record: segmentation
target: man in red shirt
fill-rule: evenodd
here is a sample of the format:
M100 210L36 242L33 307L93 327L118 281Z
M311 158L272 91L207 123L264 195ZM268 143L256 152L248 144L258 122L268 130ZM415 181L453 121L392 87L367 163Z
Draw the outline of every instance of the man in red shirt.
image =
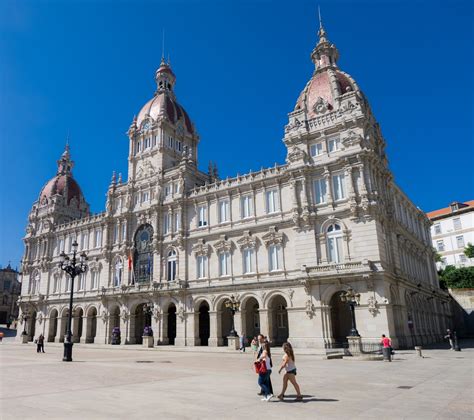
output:
M382 334L381 341L381 343L383 347L383 351L384 361L388 361L391 362L391 355L392 351L391 344L392 346L391 339L385 336L385 334Z

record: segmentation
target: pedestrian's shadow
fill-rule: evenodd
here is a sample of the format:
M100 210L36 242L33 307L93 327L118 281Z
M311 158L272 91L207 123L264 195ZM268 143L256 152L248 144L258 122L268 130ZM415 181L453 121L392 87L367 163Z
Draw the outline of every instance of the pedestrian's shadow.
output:
M283 400L273 399L272 402L296 403L318 402L335 402L339 401L338 399L334 399L316 398L315 396L309 395L303 395L303 400L300 401L296 400L296 395L287 395Z

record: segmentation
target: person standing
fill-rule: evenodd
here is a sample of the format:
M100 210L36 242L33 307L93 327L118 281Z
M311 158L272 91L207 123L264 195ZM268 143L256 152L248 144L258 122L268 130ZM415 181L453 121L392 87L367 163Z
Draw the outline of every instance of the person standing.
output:
M444 337L444 338L449 340L450 347L452 347L449 349L453 350L455 349L454 342L454 333L449 329L446 330L447 334Z
M239 339L240 344L240 348L238 349L242 352L245 352L246 340L246 336L245 338L243 331Z
M251 342L251 350L252 348L254 358L256 359L258 348L258 344L257 337L254 336Z
M41 353L39 352L45 353L44 348L44 337L41 333L37 340L37 353Z
M382 348L384 362L385 361L391 362L392 346L391 340L390 338L385 336L385 334L382 334L381 338L381 342L383 349Z
M271 382L270 377L272 370L272 366L270 346L267 340L262 347L263 349L258 361L265 363L266 369L265 373L259 373L258 383L262 389L263 397L260 401L264 401L268 402L273 396L273 391L271 388Z
M281 392L278 396L278 400L283 400L288 385L288 381L291 382L297 393L296 401L302 401L303 399L300 389L299 385L296 380L297 369L296 369L294 352L290 343L288 342L283 344L284 355L282 359L282 363L278 372L280 374L284 368L286 372L283 378L283 387Z

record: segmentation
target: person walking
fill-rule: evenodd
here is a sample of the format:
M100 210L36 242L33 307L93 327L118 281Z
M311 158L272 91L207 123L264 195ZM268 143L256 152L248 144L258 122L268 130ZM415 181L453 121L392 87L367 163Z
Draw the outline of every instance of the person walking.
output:
M239 350L242 352L245 352L246 340L246 338L243 332L242 333L239 339L240 346Z
M255 360L259 360L263 353L265 344L266 342L269 346L269 343L265 336L262 334L257 335L258 347L256 354ZM270 392L273 396L273 389L271 380L270 376L268 377L269 387ZM261 391L256 395L264 395L264 392L262 388Z
M267 340L262 347L263 349L258 361L265 364L266 370L264 373L258 373L258 383L262 390L263 396L264 397L260 400L268 402L273 396L273 391L271 388L271 382L270 377L272 370L272 366L270 346Z
M444 337L444 338L449 340L450 347L452 347L449 349L453 350L455 349L454 342L454 333L449 329L446 330L447 334Z
M381 342L380 342L383 348L382 350L383 354L383 360L386 361L391 362L392 348L391 338L385 336L385 334L382 334L381 338Z
M41 353L39 352L45 353L44 348L44 337L41 333L37 340L37 353Z
M257 337L254 336L251 342L251 350L252 348L254 358L256 359L258 348L258 344Z
M282 359L282 363L278 372L280 374L283 369L285 369L285 373L283 377L283 385L282 390L278 396L278 400L283 400L288 386L288 381L291 382L297 393L296 401L302 401L303 397L301 393L299 385L296 380L297 369L296 369L294 352L291 344L288 342L283 344L283 348L284 354Z
M1 344L4 336L4 333L0 331L0 342Z

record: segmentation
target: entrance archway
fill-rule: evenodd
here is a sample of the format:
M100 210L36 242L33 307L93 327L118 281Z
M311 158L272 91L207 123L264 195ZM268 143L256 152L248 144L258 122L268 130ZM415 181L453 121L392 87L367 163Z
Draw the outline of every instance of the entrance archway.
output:
M58 311L55 309L53 309L50 314L49 321L49 327L47 341L50 342L54 342L57 334L58 320Z
M258 301L252 297L246 300L242 308L242 325L243 329L240 333L248 337L256 337L260 332L260 325L259 306Z
M96 337L97 319L97 310L95 307L91 307L88 311L87 316L86 337L85 343L94 343L95 335Z
M68 318L69 309L64 309L62 313L61 320L60 331L59 342L64 342L64 340L67 334Z
M225 300L223 300L219 306L218 311L220 318L220 333L219 331L220 336L218 340L218 345L224 346L228 346L228 337L232 328L232 313L230 309L225 307Z
M177 310L175 305L174 303L170 303L167 313L167 328L168 344L173 345L175 344L176 334L176 314Z
M27 331L27 332L29 336L29 341L33 341L35 336L36 320L37 315L36 311L34 312L33 312L29 320L29 327Z
M142 344L143 338L142 339L145 326L151 326L151 315L149 312L145 312L145 307L146 303L142 303L137 306L135 310L134 316L133 329L131 332L132 339L135 344Z
M275 295L269 302L269 307L270 317L271 322L269 330L269 337L271 338L272 344L277 345L281 345L288 340L289 332L288 318L287 307L287 303L283 296L279 295Z
M347 337L350 333L352 326L351 314L350 310L349 305L341 300L342 291L334 294L330 300L331 314L332 336L334 341L333 345L337 346L341 346L347 342Z
M199 337L201 346L208 346L209 342L210 332L210 325L209 306L207 302L202 302L199 307Z
M109 317L108 330L108 343L110 344L112 341L112 333L114 328L120 328L120 309L118 306L114 306L110 311ZM122 337L123 341L124 337Z
M79 343L82 336L83 328L83 309L81 308L77 308L73 313L73 330L72 335L73 333L73 340L71 340L75 343Z

